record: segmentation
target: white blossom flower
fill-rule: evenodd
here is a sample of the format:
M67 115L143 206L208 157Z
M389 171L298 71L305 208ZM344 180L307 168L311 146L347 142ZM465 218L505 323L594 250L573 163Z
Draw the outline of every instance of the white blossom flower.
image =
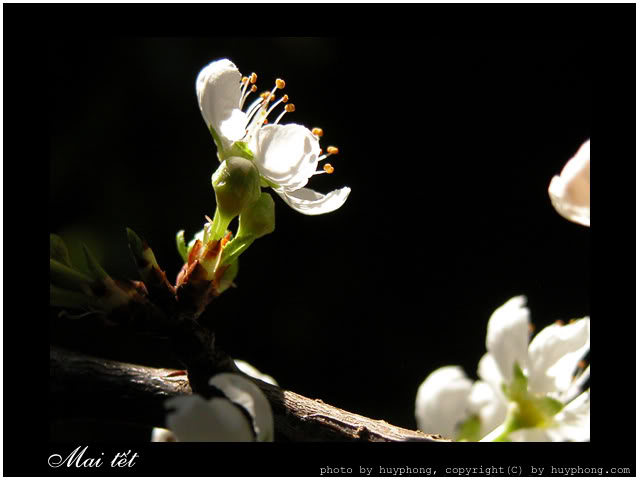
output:
M285 82L278 78L272 92L265 92L243 112L244 104L251 92L257 91L257 75L253 72L250 77L242 77L236 66L230 60L222 59L211 63L199 73L196 83L196 90L201 111L219 149L218 154L221 160L231 156L242 156L254 162L265 184L271 187L292 208L304 214L313 215L328 213L342 207L351 191L347 186L324 195L305 187L311 176L322 173L332 173L334 169L330 164L325 164L322 170L318 170L318 163L331 155L338 153L338 148L328 146L326 154L322 155L318 139L324 134L318 127L311 130L296 124L282 125L278 124L285 113L295 111L294 104L288 103L288 95L284 96L270 105L275 98L275 90L284 88ZM273 123L265 125L270 114L281 102L287 105Z
M542 329L529 344L529 310L525 307L526 297L520 296L511 299L493 313L488 324L486 342L488 353L481 358L478 367L479 381L472 383L460 367L444 367L433 372L421 385L416 400L416 416L421 430L460 440L470 440L482 438L486 441L499 439L517 441L588 441L590 434L590 392L578 395L589 373L589 367L578 378L573 377L578 365L590 348L590 321L589 317L564 325L555 324Z
M191 395L171 398L164 404L172 410L167 416L166 422L169 429L178 441L203 442L229 442L272 441L274 429L272 412L269 402L259 388L249 380L237 374L224 373L213 376L209 383L223 392L226 398L205 399L199 395ZM155 434L160 439L162 431Z
M550 183L548 191L553 205L559 214L569 220L590 227L590 140L587 140L565 166L559 176L555 176Z
M560 438L560 432L565 435L563 439L567 441L583 441L589 437L590 423L588 393L573 400L576 381L581 383L585 378L574 379L574 375L581 360L590 349L590 321L589 316L562 326L558 323L543 328L529 344L529 313L524 295L511 299L493 313L488 324L486 345L488 352L480 361L478 371L480 378L492 386L494 390L513 409L518 409L518 420L523 430L545 430L548 438ZM527 432L522 431L514 437L511 433L508 438L514 440L526 438L531 441L542 438L542 434L527 437Z

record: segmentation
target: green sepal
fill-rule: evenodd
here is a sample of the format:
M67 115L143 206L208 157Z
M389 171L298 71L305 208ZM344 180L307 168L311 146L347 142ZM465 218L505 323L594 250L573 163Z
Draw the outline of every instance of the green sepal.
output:
M546 396L536 400L538 401L536 403L540 411L546 415L551 418L561 411L564 407L564 403L558 400L551 397Z
M262 187L269 187L274 189L281 188L276 183L272 182L264 177L262 175L260 178Z
M184 234L184 230L180 230L176 235L176 244L178 252L182 259L185 264L188 260L188 250L187 246L185 242Z
M87 292L92 281L90 277L71 268L53 259L50 259L50 282L57 286L65 287L74 291Z
M50 258L51 258L73 269L69 254L65 244L61 237L55 234L50 234Z
M522 369L517 362L514 362L513 377L511 384L507 385L503 384L503 391L506 397L514 401L518 401L525 398L527 396L528 380Z
M465 421L459 426L456 441L477 441L481 439L481 434L482 424L480 419L478 415L472 415Z
M250 235L248 236L239 236L235 238L226 244L222 252L222 255L220 261L221 266L227 265L237 259L241 253L242 253L256 240L255 236Z
M236 277L238 273L239 267L239 262L237 258L225 271L219 281L217 292L220 294L233 285L233 282Z
M88 249L86 245L82 244L83 250L87 262L87 266L90 274L93 278L95 280L101 281L109 277L106 271L102 268L98 262Z
M249 148L247 142L237 141L232 144L230 148L224 151L220 150L219 156L221 160L225 160L232 157L240 157L248 160L253 161L254 157L253 152Z

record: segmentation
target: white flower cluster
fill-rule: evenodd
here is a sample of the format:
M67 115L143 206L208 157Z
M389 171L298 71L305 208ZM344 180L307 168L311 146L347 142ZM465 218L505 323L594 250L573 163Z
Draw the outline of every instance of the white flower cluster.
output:
M431 373L420 386L416 399L415 414L420 430L462 441L590 441L590 389L580 394L590 375L590 366L583 365L583 359L590 349L590 318L586 317L566 325L554 324L543 329L529 342L530 319L525 297L519 296L511 299L495 311L488 323L486 341L487 353L481 359L478 366L479 381L472 382L460 366L445 366ZM560 175L553 178L548 190L554 208L566 219L590 227L590 139L567 164Z

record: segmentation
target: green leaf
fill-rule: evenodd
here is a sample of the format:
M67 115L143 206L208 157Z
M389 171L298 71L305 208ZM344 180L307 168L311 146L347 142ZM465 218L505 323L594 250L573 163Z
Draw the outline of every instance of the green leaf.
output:
M86 259L89 272L92 277L97 280L101 281L110 276L107 273L100 265L93 255L92 255L87 246L83 244L83 251Z
M64 287L76 291L85 292L89 292L89 286L92 282L91 278L53 259L50 259L50 282L57 286Z
M71 268L72 268L72 263L68 251L64 242L61 237L55 234L50 234L50 258L51 258Z
M137 262L144 263L144 258L143 254L144 250L144 246L142 241L138 235L131 229L127 227L126 230L129 245L134 256Z

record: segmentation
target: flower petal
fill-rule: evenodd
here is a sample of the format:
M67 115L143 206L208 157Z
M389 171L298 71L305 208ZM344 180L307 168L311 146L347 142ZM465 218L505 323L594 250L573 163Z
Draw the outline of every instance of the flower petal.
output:
M529 390L536 393L564 392L568 390L579 361L584 357L590 347L589 325L590 319L588 317L566 325L553 324L542 329L533 339L529 347L530 368L529 377Z
M502 385L504 381L502 374L494 358L489 353L485 353L480 359L477 372L479 377L493 388L495 394L497 395L505 401L504 395L502 389Z
M351 190L348 186L335 190L325 195L310 189L304 188L291 192L287 192L280 190L275 190L278 195L293 209L303 214L310 215L318 215L332 212L340 208L346 202Z
M472 387L468 401L470 410L480 417L481 426L480 437L484 437L498 427L505 420L507 411L507 405L503 398L497 394L492 386L483 381L476 381Z
M286 125L267 125L258 130L255 137L255 146L252 142L255 154L254 161L263 177L287 191L297 190L304 186L316 171L320 152L320 147L317 138L305 127L295 124Z
M236 66L230 60L222 59L211 63L201 70L196 81L196 90L200 109L208 127L212 127L224 143L223 148L228 148L231 144L244 136L247 122L246 114L240 110L239 105L241 94L241 75Z
M504 382L510 384L513 377L514 365L516 361L522 369L526 370L528 366L529 311L525 306L526 296L519 296L511 299L493 313L488 323L486 343L487 349L495 361Z
M445 437L454 439L457 425L468 417L469 413L466 408L467 402L472 386L472 381L465 374L461 367L455 366L446 366L438 369L431 373L419 387L416 399L415 413L419 429L426 433L440 434Z
M590 227L590 140L587 140L580 148L573 158L568 161L560 175L553 178L548 189L552 204L559 214L569 220Z
M273 417L270 403L260 389L251 381L237 374L225 373L213 376L209 383L223 392L228 399L232 402L241 406L251 415L258 441L273 441L274 429Z
M198 395L191 395L172 398L165 402L165 406L176 410L168 414L166 421L168 427L175 435L180 442L245 442L254 440L254 436L246 416L242 413L240 409L228 400L220 398L214 398L208 401Z
M274 378L268 375L261 372L249 363L242 360L235 359L234 362L237 367L244 373L250 376L261 380L267 383L277 386L278 384Z

